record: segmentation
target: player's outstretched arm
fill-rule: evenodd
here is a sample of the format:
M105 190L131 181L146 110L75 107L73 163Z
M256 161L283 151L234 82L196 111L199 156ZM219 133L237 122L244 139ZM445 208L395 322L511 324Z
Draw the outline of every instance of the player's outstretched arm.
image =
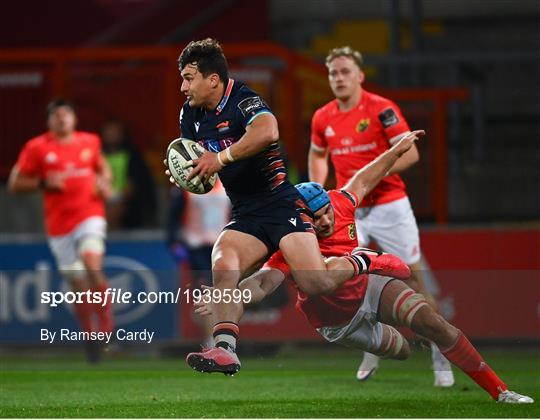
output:
M421 130L417 130L411 132L404 136L388 150L380 155L370 163L357 172L355 174L342 189L352 192L357 195L360 202L385 176L386 176L397 160L413 147L415 142L419 137L424 135L425 131Z
M285 279L285 275L278 269L265 269L257 272L240 282L238 286L239 290L250 290L251 294L251 298L249 302L244 302L244 307L250 307L262 301L267 296L274 292L283 281ZM202 301L195 303L195 313L196 313L202 316L208 316L212 314L212 303L205 303ZM212 290L214 288L202 285L203 288Z
M405 171L419 161L419 153L415 144L410 149L399 158L388 172L388 175L391 175Z
M272 269L263 269L253 274L249 277L241 281L238 286L239 289L244 290L249 289L251 292L251 299L249 303L244 305L248 307L260 302L267 296L274 292L285 279L285 275L280 270L271 268Z

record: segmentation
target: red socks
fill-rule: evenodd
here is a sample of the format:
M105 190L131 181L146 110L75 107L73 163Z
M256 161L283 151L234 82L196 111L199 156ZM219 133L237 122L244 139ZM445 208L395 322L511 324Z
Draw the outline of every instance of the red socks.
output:
M490 394L493 399L497 400L498 396L500 392L509 389L506 385L489 366L478 352L461 331L456 341L448 350L441 350L442 354L451 362L462 370L478 384Z
M81 328L84 332L91 332L94 330L92 320L92 315L93 309L91 304L85 301L81 303L75 303L73 306L75 315L78 321Z
M94 311L97 315L100 327L99 330L101 332L111 332L114 330L114 326L112 306L110 302L111 296L107 296L107 302L104 307L103 304L105 297L105 291L110 287L106 282L102 282L95 286L91 289L92 293L100 293L102 297L101 303L93 303Z

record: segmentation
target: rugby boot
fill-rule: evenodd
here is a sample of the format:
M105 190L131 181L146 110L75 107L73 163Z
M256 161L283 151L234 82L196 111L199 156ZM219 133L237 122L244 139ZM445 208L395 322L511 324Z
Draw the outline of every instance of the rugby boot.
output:
M365 381L372 377L375 373L378 368L379 364L379 357L371 353L365 352L363 360L357 371L356 377L358 381Z
M208 349L204 349L200 352L194 352L187 355L186 360L187 364L193 369L202 372L210 373L215 372L220 372L226 375L233 375L239 371L241 367L241 364L236 354L221 347L215 347Z
M505 390L500 393L498 397L497 402L501 403L518 404L527 404L534 403L534 401L531 397L525 396L509 390Z

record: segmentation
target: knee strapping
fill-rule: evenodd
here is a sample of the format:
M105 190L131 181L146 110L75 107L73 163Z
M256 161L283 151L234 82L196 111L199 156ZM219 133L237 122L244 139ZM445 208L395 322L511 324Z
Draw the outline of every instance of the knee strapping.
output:
M96 236L87 236L80 240L79 247L79 252L81 255L87 253L99 254L103 254L105 246L104 245L104 241L102 237Z
M423 295L415 292L411 289L407 289L399 294L393 305L393 318L398 324L410 327L412 322L412 320L420 308L424 306L429 306Z
M63 277L64 277L71 282L75 280L80 279L85 276L86 271L83 263L80 259L71 264L60 266L59 270Z
M404 343L404 337L394 328L390 326L386 325L384 326L389 333L388 341L384 347L381 351L380 356L382 358L391 358L395 357L401 353Z

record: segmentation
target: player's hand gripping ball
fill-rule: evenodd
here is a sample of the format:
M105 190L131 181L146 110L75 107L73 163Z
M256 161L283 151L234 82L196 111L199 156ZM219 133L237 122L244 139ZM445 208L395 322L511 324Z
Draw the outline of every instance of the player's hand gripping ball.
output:
M176 183L182 188L190 192L198 194L204 194L208 192L212 189L216 182L217 174L213 174L207 181L202 182L198 175L188 181L187 178L192 169L192 161L199 158L205 152L204 148L197 143L191 140L182 138L177 138L170 143L167 149L166 156L166 163L171 176Z

